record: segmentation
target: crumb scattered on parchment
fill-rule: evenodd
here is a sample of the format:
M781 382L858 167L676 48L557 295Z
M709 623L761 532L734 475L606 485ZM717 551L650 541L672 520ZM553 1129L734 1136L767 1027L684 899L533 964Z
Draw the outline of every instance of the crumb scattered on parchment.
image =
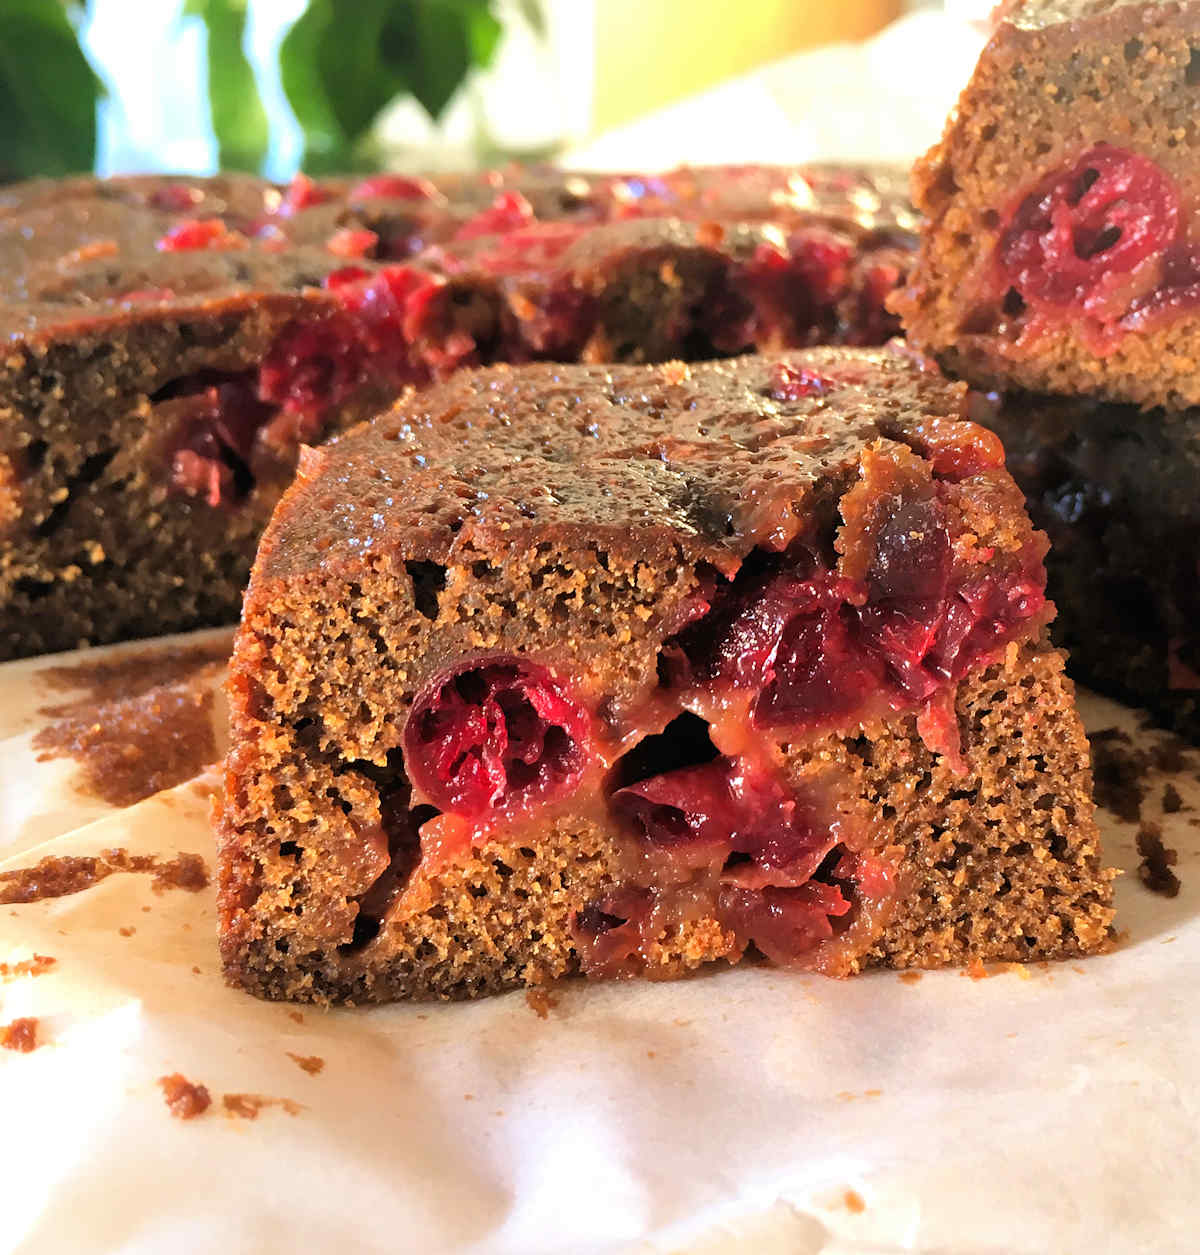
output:
M157 893L176 888L195 893L207 887L209 880L207 865L198 854L184 853L162 864L154 855L132 855L122 848L105 849L95 856L48 856L32 866L0 872L0 904L26 904L49 898L66 896L87 890L114 873L140 873L153 875L152 887Z
M317 1075L322 1071L325 1065L325 1060L319 1056L305 1056L288 1051L287 1054L302 1070L311 1075Z
M288 1011L289 1018L298 1024L304 1024L304 1017L303 1013L297 1010Z
M257 1119L261 1110L268 1107L277 1106L291 1116L296 1116L304 1109L302 1104L287 1098L279 1098L250 1093L226 1093L222 1099L222 1104L226 1112L235 1117L252 1120Z
M131 926L123 926L118 929L119 936L128 938L136 933L136 928Z
M1028 963L1010 962L1004 962L987 965L977 958L973 958L960 973L974 980L989 979L1005 973L1016 974L1021 980L1030 980L1031 976ZM1040 965L1042 970L1049 970L1044 963Z
M844 1204L849 1211L856 1214L862 1213L865 1209L866 1205L861 1195L852 1189L847 1189L844 1194L843 1199Z
M1116 727L1110 727L1090 734L1096 802L1124 822L1135 823L1140 820L1145 791L1143 780L1150 761L1149 754L1135 748L1130 735Z
M0 1047L7 1050L25 1053L33 1052L39 1044L37 1033L39 1022L36 1017L22 1017L12 1021L7 1025L0 1028Z
M1174 785L1168 782L1164 787L1161 804L1164 814L1175 814L1184 809L1184 803L1181 795Z
M539 1018L544 1020L548 1018L549 1011L558 1005L558 1000L548 990L541 986L533 986L526 990L525 999L527 1004Z
M1178 895L1182 884L1172 869L1177 860L1177 851L1163 845L1161 824L1155 823L1142 823L1137 834L1137 849L1141 859L1138 869L1139 880L1153 892L1172 898Z
M211 1106L211 1095L204 1085L191 1082L178 1072L158 1078L158 1083L162 1090L166 1104L172 1116L185 1121L201 1115Z
M922 973L917 970L907 970L900 973L899 979L902 983L909 984L915 984L921 981L922 977Z
M15 979L25 975L34 976L39 976L57 964L57 960L53 957L34 953L30 959L22 960L15 963L0 963L0 981Z
M215 643L188 647L148 648L105 662L42 669L36 677L51 689L84 689L87 695L62 704L43 706L39 713L54 720L38 731L32 742L40 761L70 756L79 764L78 788L113 805L123 807L198 775L218 754L213 730L213 689L229 656L229 641L223 638Z

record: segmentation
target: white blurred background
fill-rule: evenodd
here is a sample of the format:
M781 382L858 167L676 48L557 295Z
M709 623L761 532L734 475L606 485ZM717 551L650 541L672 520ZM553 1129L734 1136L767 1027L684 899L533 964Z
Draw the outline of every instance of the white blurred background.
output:
M461 167L479 163L482 155L550 155L576 166L657 168L683 161L790 161L829 157L908 160L935 138L983 43L987 3L971 0L924 4L892 0L542 0L547 30L537 35L514 4L500 5L506 29L493 66L469 76L436 126L410 97L389 108L379 126L394 165L412 168ZM96 168L102 173L142 170L212 171L218 162L206 98L203 24L198 18L181 18L182 0L92 0L81 31L83 45L109 90L100 112ZM249 0L245 45L272 128L266 172L282 180L295 171L302 154L302 136L283 94L277 60L280 40L304 6L304 0Z

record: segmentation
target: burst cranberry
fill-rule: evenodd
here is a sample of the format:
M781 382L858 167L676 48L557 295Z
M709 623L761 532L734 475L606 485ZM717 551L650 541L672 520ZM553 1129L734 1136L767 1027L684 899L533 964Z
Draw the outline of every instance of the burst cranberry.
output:
M384 198L413 200L418 199L432 200L438 198L438 192L432 184L424 179L385 174L368 177L355 184L348 192L347 197L351 202Z
M747 857L728 871L728 878L747 888L805 883L816 871L835 842L827 824L821 823L812 800L784 790L775 779L737 759L721 758L709 763L668 772L616 791L612 806L652 847L669 853L680 866L701 867L714 864L720 868L732 853Z
M1005 456L1001 441L995 433L973 422L933 418L916 426L913 444L916 450L932 464L934 474L940 478L956 482L1004 466Z
M299 173L290 182L284 192L279 211L280 215L289 216L299 211L327 202L331 196L331 192L321 187L306 175Z
M239 378L205 386L201 383L194 392L176 397L169 402L177 422L173 443L170 483L173 491L200 498L213 507L232 504L247 493L252 482L246 465L251 455L257 433L271 417L271 410L257 400L248 381ZM242 471L242 483L235 473L235 467Z
M754 891L730 885L722 889L718 901L719 915L743 938L754 943L763 954L775 963L786 965L799 961L817 945L833 936L834 930L831 919L847 915L852 905L838 886L816 881L793 888L770 888Z
M429 685L413 705L405 734L406 763L413 783L439 808L474 818L511 811L566 795L577 785L588 760L589 717L545 667L516 658L493 660L464 668Z
M596 975L609 974L616 975L639 950L654 904L652 891L626 886L576 912L571 928L572 938L581 955L586 970Z
M376 232L366 229L341 228L332 234L326 243L326 250L340 257L355 257L359 258L373 255L379 243L379 237Z
M453 237L457 241L466 241L488 235L505 234L530 225L535 221L535 214L528 200L520 192L510 191L498 195L490 207L469 219L461 225Z
M1006 282L1017 290L1025 301L1061 307L1075 307L1105 316L1104 304L1139 265L1164 253L1177 235L1180 213L1179 195L1173 182L1163 170L1144 156L1101 144L1082 156L1071 168L1051 173L1022 201L998 245L998 261Z
M291 324L280 333L259 367L258 395L263 401L280 406L288 414L305 416L311 421L304 434L310 437L318 434L321 420L329 409L347 398L360 384L364 374L366 354L353 322L343 314L336 312L311 321Z
M149 197L149 202L152 207L170 212L182 213L190 209L204 198L203 192L198 188L185 184L165 184L154 190Z
M1132 302L1129 312L1121 321L1122 327L1129 330L1140 330L1152 325L1162 318L1200 306L1200 248L1179 243L1169 251L1164 262L1162 281L1156 289Z
M245 247L246 239L238 233L229 230L224 221L218 218L207 219L186 219L177 224L155 243L156 249L168 252L213 249L225 249Z
M792 401L822 395L829 385L829 381L818 372L804 367L794 367L785 362L780 362L773 366L769 388L771 397L780 401Z

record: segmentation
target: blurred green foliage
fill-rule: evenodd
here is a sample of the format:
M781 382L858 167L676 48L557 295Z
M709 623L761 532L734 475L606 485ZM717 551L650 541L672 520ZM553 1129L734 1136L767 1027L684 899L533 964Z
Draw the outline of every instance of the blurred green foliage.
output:
M56 0L0 0L0 181L38 175L58 175L91 171L94 159L96 132L96 104L104 89L80 49L72 20L81 17L76 5L66 5Z
M369 167L379 159L370 135L381 112L398 97L411 95L437 120L472 69L486 67L493 59L502 31L495 0L311 0L284 39L279 56L283 88L304 133L303 167L315 173ZM95 164L96 107L104 88L81 50L76 33L82 6L69 0L0 0L0 180L90 171ZM186 0L184 16L201 20L207 32L207 81L211 114L221 168L260 171L269 148L269 124L244 47L249 0ZM544 33L544 20L539 0L517 0L517 8L536 32Z

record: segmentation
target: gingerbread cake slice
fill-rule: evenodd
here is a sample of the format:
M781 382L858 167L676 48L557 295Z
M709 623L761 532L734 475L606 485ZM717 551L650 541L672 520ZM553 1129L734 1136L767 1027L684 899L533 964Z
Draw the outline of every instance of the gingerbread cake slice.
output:
M1072 676L1119 700L1149 709L1165 726L1200 742L1200 457L1200 412L1138 414L1133 408L1074 398L1044 398L1017 394L998 399L976 398L977 414L1005 443L1008 468L1025 493L1031 518L1049 536L1048 589L1058 609L1053 636L1068 651Z
M1028 0L1000 7L1000 18L941 140L916 167L913 198L928 220L908 286L893 298L911 340L969 382L1177 409L1200 405L1200 4L1195 0Z
M301 177L284 188L254 178L71 180L0 189L0 512L0 659L234 620L261 529L293 471L298 449L381 409L403 390L471 364L538 359L642 360L725 355L754 347L824 342L883 343L898 325L882 304L910 254L912 219L893 177L884 172L789 168L674 172L653 178L513 170L433 181L392 175L320 183Z
M1103 949L1111 917L1109 876L1099 860L1086 744L1060 654L1047 643L1042 535L1032 528L995 436L961 417L965 393L901 351L826 348L694 365L497 367L461 372L304 457L261 542L231 666L232 736L218 836L220 943L229 980L263 997L350 1002L479 995L567 975L668 977L747 954L840 976L877 964L898 967L1065 957Z

